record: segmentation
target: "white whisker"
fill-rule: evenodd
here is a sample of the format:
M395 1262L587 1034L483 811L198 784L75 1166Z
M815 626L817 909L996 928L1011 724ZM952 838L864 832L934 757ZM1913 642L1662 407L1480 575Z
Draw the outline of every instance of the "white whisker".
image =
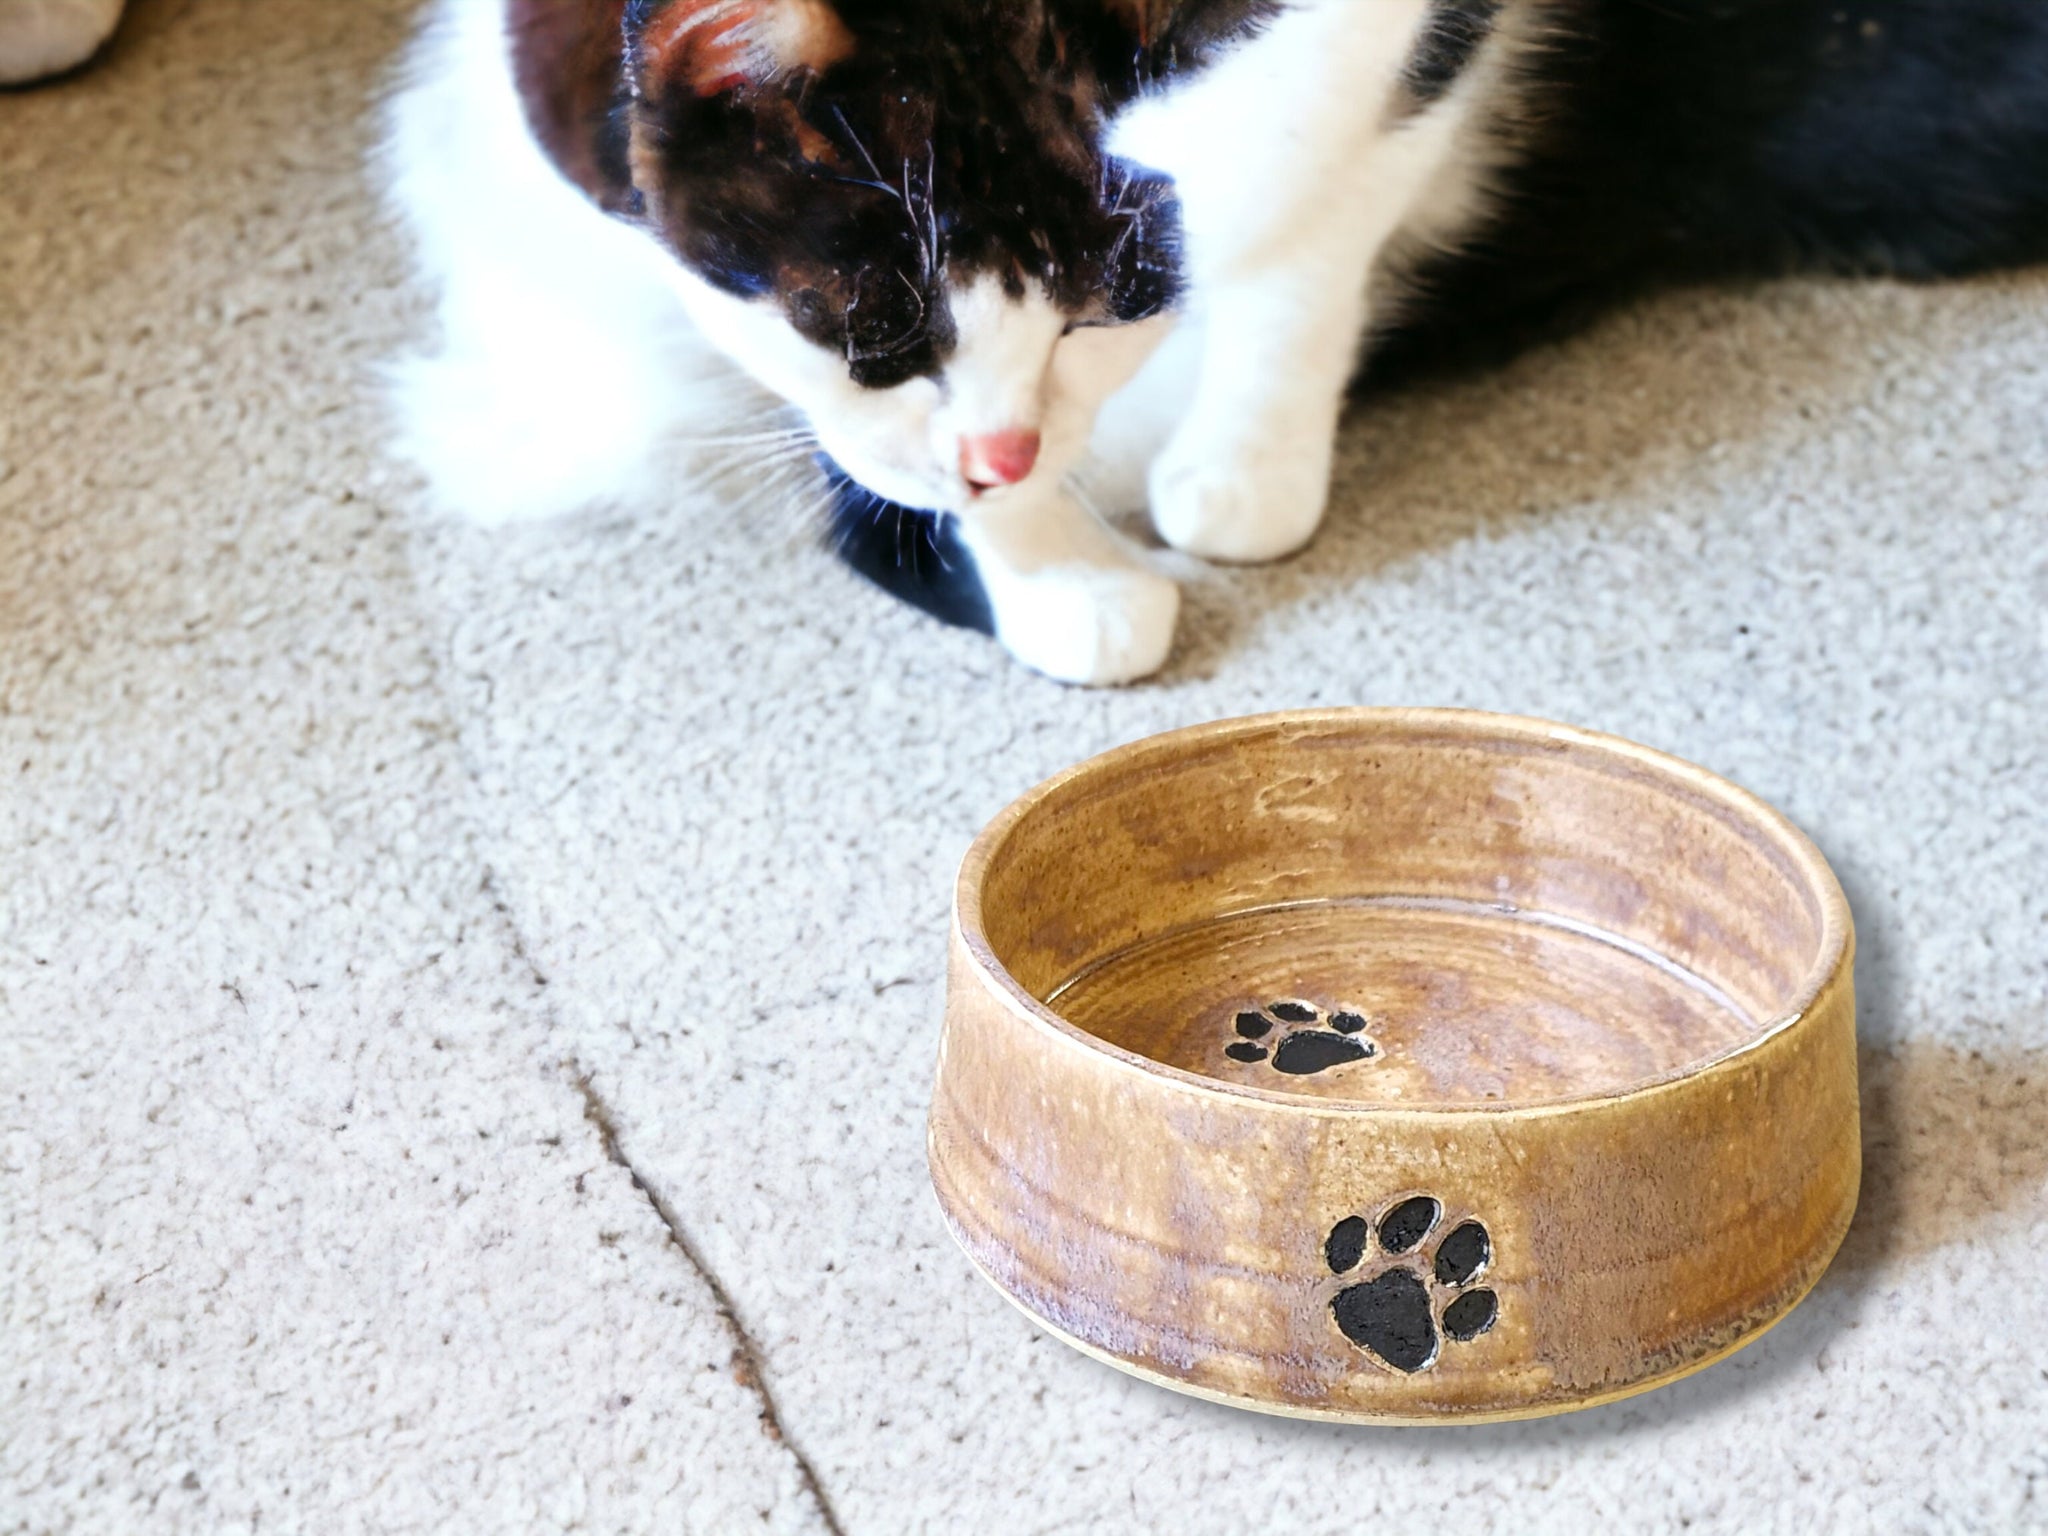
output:
M815 434L807 427L764 432L722 435L695 435L683 440L687 446L729 446L774 445L788 443L806 443L815 441Z

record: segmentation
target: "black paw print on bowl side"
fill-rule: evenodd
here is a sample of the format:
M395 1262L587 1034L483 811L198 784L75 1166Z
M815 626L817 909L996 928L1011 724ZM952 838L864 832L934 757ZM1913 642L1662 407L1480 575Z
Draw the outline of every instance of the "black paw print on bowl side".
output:
M1288 1075L1309 1075L1378 1055L1378 1045L1364 1035L1369 1020L1361 1013L1343 1008L1330 1013L1326 1025L1316 1007L1292 1000L1269 1003L1264 1010L1243 1010L1235 1016L1235 1031L1240 1038L1224 1048L1228 1058L1245 1064L1270 1060L1273 1069ZM1274 1044L1268 1038L1281 1026L1293 1026Z
M1436 1364L1445 1342L1466 1343L1487 1332L1499 1318L1499 1299L1492 1290L1472 1286L1492 1261L1492 1240L1484 1224L1473 1218L1456 1224L1425 1249L1426 1242L1444 1226L1442 1203L1420 1194L1397 1202L1374 1223L1355 1215L1338 1222L1325 1240L1324 1255L1332 1273L1341 1276L1376 1268L1370 1278L1345 1286L1330 1302L1337 1326L1347 1339L1397 1371L1415 1373Z

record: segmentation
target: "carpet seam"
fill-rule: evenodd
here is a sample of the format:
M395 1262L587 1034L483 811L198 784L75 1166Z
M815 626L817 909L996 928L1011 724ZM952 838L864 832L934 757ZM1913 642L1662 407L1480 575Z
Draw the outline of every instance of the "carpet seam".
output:
M732 1368L735 1379L759 1401L762 1429L772 1440L785 1447L831 1536L845 1536L844 1529L812 1463L787 1432L767 1377L760 1347L739 1316L735 1302L719 1275L691 1240L679 1216L625 1153L612 1109L597 1090L590 1074L573 1056L563 1063L583 1101L585 1117L598 1133L606 1159L625 1172L665 1228L670 1241L706 1286L733 1345Z
M572 1054L560 1064L582 1099L584 1117L597 1132L605 1158L626 1173L666 1231L668 1239L709 1292L732 1347L731 1366L736 1382L758 1400L763 1433L787 1450L829 1536L847 1536L814 1465L786 1429L765 1369L763 1351L741 1318L730 1289L690 1238L678 1214L625 1152L614 1114L595 1086L592 1073ZM502 921L510 951L538 988L547 988L548 980L531 955L511 909L499 889L495 868L486 864L481 888Z

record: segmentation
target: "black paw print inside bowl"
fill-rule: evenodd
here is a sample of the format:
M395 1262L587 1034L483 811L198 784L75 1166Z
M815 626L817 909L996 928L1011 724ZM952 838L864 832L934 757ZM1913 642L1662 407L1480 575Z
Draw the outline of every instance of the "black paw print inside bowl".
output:
M1467 1343L1490 1330L1499 1317L1499 1299L1492 1290L1473 1286L1493 1260L1491 1235L1481 1222L1472 1218L1450 1226L1432 1244L1429 1240L1445 1226L1443 1205L1432 1196L1418 1195L1398 1201L1374 1223L1356 1215L1340 1220L1325 1239L1324 1256L1332 1273L1342 1276L1357 1273L1369 1276L1340 1290L1330 1303L1335 1322L1347 1339L1390 1367L1408 1374L1434 1366L1445 1343Z
M1242 1010L1235 1016L1235 1032L1240 1038L1225 1047L1225 1056L1245 1064L1269 1061L1273 1069L1287 1075L1310 1075L1352 1062L1370 1059L1378 1054L1377 1044L1365 1036L1369 1021L1362 1013L1347 1009L1333 1010L1325 1021L1318 1008L1302 1001L1284 1000L1270 1003L1262 1010ZM1275 1044L1271 1037L1283 1026L1288 1026Z

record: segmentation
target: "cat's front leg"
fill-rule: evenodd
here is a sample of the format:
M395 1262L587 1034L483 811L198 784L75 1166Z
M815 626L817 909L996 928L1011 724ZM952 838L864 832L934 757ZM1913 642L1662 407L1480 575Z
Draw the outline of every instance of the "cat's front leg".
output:
M1331 279L1311 267L1285 266L1211 291L1198 323L1203 349L1195 399L1148 475L1153 523L1167 544L1220 563L1256 563L1280 559L1304 547L1318 531L1327 505L1335 434L1363 325L1362 297L1333 293ZM1362 291L1363 273L1355 269L1334 282Z
M1099 686L1132 682L1159 670L1170 653L1181 605L1177 584L1149 569L1132 549L1063 491L1041 497L979 508L958 518L957 535L976 565L998 640L1026 665L1060 681Z
M1414 210L1439 194L1469 105L1456 95L1427 110L1403 105L1407 65L1435 12L1427 0L1291 0L1248 41L1184 87L1146 99L1117 125L1119 151L1173 176L1181 203L1188 321L1201 337L1192 403L1148 475L1151 510L1162 537L1180 549L1218 561L1253 562L1280 558L1306 545L1320 525L1327 501L1334 433L1367 325L1367 296L1378 256Z

